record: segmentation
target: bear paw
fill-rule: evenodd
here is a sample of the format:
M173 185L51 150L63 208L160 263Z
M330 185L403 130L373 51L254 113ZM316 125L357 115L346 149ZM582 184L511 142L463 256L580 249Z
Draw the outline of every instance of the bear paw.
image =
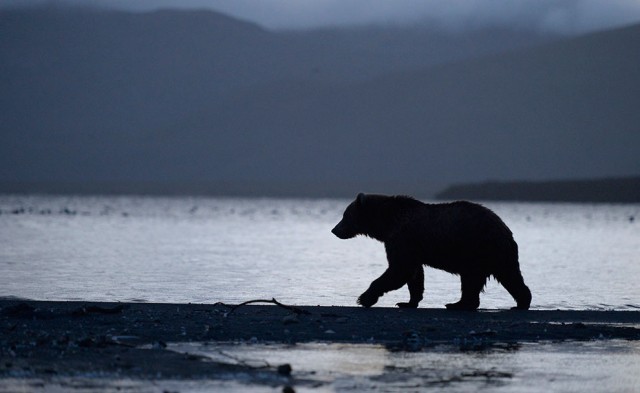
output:
M357 300L357 303L362 306L367 308L370 307L375 304L378 300L379 296L378 296L367 291L361 295L360 296Z
M417 303L405 302L400 302L402 303L397 303L396 306L398 306L400 308L417 308L418 306L418 304Z
M476 310L479 306L479 302L478 304L474 303L464 303L460 301L459 302L447 304L445 305L448 310L457 310L468 311L472 311Z

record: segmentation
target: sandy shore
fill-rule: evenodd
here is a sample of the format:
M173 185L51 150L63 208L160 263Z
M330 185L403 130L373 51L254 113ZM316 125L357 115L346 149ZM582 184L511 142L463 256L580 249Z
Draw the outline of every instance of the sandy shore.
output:
M394 350L414 350L441 344L460 346L462 350L526 342L607 339L640 340L640 311L506 311L482 310L475 312L459 312L442 309L408 309L305 306L288 308L269 304L249 304L234 309L222 304L165 304L129 303L52 302L9 300L0 300L0 378L90 375L115 375L136 378L152 378L159 375L170 378L214 378L227 372L237 371L246 366L212 362L200 357L166 350L167 342L199 342L300 343L304 342L371 343L383 344Z

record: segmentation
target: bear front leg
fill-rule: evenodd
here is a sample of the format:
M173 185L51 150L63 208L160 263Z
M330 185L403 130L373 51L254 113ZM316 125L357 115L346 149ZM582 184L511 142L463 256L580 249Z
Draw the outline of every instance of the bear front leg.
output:
M358 298L357 303L365 307L370 307L375 304L382 295L387 292L398 289L405 285L408 281L407 272L402 269L389 267L379 278L373 281L368 289Z
M405 302L397 303L397 306L401 308L417 308L419 303L423 299L424 285L424 270L422 265L420 265L415 271L412 277L408 282L408 287L410 295L410 300L406 304Z

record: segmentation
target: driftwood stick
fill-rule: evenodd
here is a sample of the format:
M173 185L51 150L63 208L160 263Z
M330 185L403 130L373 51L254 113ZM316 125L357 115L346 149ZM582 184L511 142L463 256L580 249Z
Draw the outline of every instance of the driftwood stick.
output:
M230 308L229 312L225 314L228 315L232 313L237 309L242 306L255 303L269 303L274 304L278 306L293 312L297 314L310 315L311 313L305 310L295 307L283 304L279 302L274 298L270 299L272 300L260 299L250 300L236 305L230 306L231 305L222 304Z

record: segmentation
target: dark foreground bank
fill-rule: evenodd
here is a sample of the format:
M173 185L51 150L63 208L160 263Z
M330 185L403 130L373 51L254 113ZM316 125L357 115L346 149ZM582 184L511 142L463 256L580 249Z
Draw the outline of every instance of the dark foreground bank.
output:
M55 302L0 300L0 378L22 376L33 377L87 375L115 375L136 378L153 378L159 375L170 378L211 378L244 369L248 372L258 371L241 364L217 363L206 358L167 350L167 342L217 342L244 341L250 343L290 343L315 342L383 344L394 350L428 350L429 346L450 345L465 350L475 350L498 345L506 346L523 342L607 339L640 340L640 311L507 311L483 310L475 312L459 312L440 309L407 309L306 306L264 305L249 304L234 308L221 304L172 304ZM280 370L275 366L269 372L287 374L286 367Z

